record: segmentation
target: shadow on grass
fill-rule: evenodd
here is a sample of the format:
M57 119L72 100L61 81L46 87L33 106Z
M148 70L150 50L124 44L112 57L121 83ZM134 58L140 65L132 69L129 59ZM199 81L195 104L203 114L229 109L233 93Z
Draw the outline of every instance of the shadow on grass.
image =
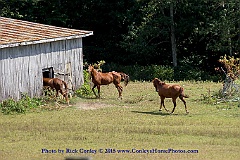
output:
M100 99L94 96L77 96L78 98L85 99Z
M166 112L152 111L147 112L145 111L132 111L130 112L141 114L157 115L162 116L181 116L181 115L185 116L189 116L189 114L179 114L175 113L171 114Z
M144 114L157 115L163 116L170 115L169 113L156 111L148 111L150 112L142 111L131 111L131 112L140 114Z

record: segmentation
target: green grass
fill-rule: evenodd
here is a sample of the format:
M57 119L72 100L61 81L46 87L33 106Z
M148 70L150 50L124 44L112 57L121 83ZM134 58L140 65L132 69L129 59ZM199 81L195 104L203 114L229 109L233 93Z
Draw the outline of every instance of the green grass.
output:
M240 115L239 108L237 103L224 103L216 104L203 101L204 95L210 96L216 92L221 88L222 84L210 82L176 82L183 86L186 94L191 97L186 100L190 114L186 115L183 103L178 99L174 115L169 115L165 111L159 112L159 97L150 82L130 82L128 86L124 88L122 101L117 99L118 95L116 88L112 85L101 87L101 99L89 98L84 99L75 98L73 106L64 109L48 111L46 110L38 110L27 114L6 115L0 114L0 160L19 159L19 160L32 159L36 160L49 159L63 159L68 156L79 156L83 157L88 156L94 160L131 159L227 159L239 159L240 155L239 151L240 147ZM99 153L99 149L114 149L111 151L123 150L142 149L149 150L153 149L164 150L172 149L177 150L198 150L198 153L135 153ZM91 153L42 153L42 149L55 150L58 152L58 149L66 151L66 148L73 149L98 150L97 154ZM174 107L170 99L166 99L165 102L166 107L170 110ZM86 104L95 106L88 110L80 108L84 105L86 109Z

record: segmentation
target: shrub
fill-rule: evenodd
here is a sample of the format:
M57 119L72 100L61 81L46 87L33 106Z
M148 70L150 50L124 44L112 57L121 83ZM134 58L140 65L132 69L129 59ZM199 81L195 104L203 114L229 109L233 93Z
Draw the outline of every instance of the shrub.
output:
M162 80L163 81L168 80L166 81L178 80L176 81L183 80L204 80L219 81L220 78L221 80L221 77L216 75L212 75L212 74L202 70L198 68L195 68L190 65L187 65L187 64L174 68L170 66L158 65L153 65L143 66L137 65L125 66L112 63L111 64L107 64L103 66L103 70L106 71L120 71L124 72L129 75L131 80L148 80L148 81L153 79L156 77Z
M41 99L34 98L30 98L30 97L26 95L22 95L23 98L18 101L15 100L11 98L3 101L0 105L1 110L3 114L9 114L20 113L24 113L28 110L35 108L41 105L42 103Z
M179 66L174 69L174 79L177 80L204 80L205 78L201 76L204 76L204 72L199 69L191 68L193 67L189 65L185 65L183 66Z
M87 70L83 70L84 79L84 83L81 87L81 88L75 91L75 94L79 97L89 97L93 95L93 93L91 89L90 82L91 84L90 80L90 76Z
M153 72L153 76L152 79L156 77L157 77L163 80L173 80L174 76L174 72L173 68L168 66L152 65L151 67Z
M107 64L103 66L103 71L120 71L125 73L129 75L131 80L148 80L148 81L153 79L156 77L160 78L162 80L172 80L173 78L174 72L173 68L168 66L154 65L143 66L137 65L125 66L112 63L111 64Z
M226 70L226 72L223 68L223 70L227 77L230 77L233 81L237 80L240 75L240 58L236 58L229 56L227 58L226 54L225 56L220 58L219 61L224 67ZM216 70L221 70L218 68L216 68Z
M6 114L19 113L25 113L26 109L25 106L21 105L19 104L21 103L19 103L13 99L6 99L8 100L4 100L1 104L1 107L2 113Z
M36 108L41 105L43 104L43 100L40 98L34 98L36 97L32 98L31 98L27 95L22 95L22 99L20 99L18 103L19 103L24 106L25 106L26 109L29 109Z

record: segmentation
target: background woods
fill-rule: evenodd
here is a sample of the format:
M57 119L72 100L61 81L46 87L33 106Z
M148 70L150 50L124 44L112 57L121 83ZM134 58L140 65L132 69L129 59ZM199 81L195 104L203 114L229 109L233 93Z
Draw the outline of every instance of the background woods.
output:
M220 65L218 59L225 54L231 56L239 57L240 25L240 2L236 0L179 0L175 1L167 0L80 0L53 0L49 1L45 0L0 0L0 16L8 17L57 26L79 29L94 30L94 36L87 37L84 41L84 55L85 60L91 63L104 59L108 63L128 66L130 65L149 66L154 65L175 66L174 70L178 72L186 70L198 70L211 72L215 73L214 68Z

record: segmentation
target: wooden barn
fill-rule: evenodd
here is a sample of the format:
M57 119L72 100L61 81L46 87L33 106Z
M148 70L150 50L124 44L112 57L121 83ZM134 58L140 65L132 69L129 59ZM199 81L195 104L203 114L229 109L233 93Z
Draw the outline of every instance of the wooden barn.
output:
M80 87L83 83L83 53L82 38L88 36L93 35L93 31L78 30L58 27L36 23L25 21L2 17L0 17L0 101L10 98L20 99L22 95L27 94L31 97L36 97L41 96L43 87L43 77L59 77L68 83L68 89L74 90Z

